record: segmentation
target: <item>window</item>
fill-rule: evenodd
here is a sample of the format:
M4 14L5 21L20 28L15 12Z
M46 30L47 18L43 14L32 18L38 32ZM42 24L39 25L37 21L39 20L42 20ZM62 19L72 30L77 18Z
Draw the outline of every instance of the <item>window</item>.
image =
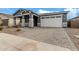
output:
M50 18L56 18L54 16Z
M55 16L47 16L45 17L41 17L41 19L46 19L51 18L55 18Z
M45 19L45 17L41 17L41 19Z
M56 18L61 18L61 16L56 16Z
M29 15L25 15L24 20L25 18L25 23L28 23L29 21Z
M29 19L25 19L25 23L28 23L29 21Z
M68 16L64 15L63 16L63 22L66 22L66 17Z
M49 18L51 17L47 17L45 18Z

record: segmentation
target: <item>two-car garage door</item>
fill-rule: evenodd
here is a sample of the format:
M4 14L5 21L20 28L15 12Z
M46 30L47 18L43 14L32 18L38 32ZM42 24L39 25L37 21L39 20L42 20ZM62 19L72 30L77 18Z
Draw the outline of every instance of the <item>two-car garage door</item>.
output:
M62 27L62 17L59 17L55 18L49 18L41 19L41 27Z

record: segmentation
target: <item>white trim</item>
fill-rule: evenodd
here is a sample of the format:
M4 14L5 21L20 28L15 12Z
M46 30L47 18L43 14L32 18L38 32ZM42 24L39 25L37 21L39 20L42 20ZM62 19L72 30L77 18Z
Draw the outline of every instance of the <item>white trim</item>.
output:
M28 14L16 15L12 17L15 17L27 15L31 14L29 12Z

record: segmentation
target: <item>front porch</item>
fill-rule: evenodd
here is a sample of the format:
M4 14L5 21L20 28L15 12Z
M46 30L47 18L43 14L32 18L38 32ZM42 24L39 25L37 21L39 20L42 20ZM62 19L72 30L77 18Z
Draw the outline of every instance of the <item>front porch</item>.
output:
M39 16L30 14L26 15L22 15L14 16L14 26L25 27L34 27L39 26L40 21Z
M13 14L14 18L14 26L25 27L30 27L39 26L40 21L39 16L39 15L29 10L21 9L22 10L18 10Z

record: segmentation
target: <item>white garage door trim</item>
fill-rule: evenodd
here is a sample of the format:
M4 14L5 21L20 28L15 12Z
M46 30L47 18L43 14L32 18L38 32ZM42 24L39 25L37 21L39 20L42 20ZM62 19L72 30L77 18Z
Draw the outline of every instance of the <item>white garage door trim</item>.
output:
M46 18L48 19L44 18L46 19L41 19L41 27L62 27L62 17L60 18Z

